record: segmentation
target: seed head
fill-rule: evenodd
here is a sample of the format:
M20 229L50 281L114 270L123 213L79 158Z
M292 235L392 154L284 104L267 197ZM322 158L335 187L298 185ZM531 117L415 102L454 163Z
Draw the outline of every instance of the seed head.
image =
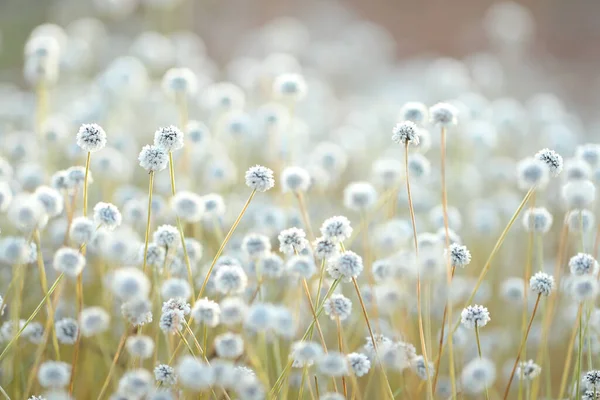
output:
M549 167L550 173L553 177L557 177L561 172L563 168L563 160L561 156L553 150L546 148L536 153L535 158L543 162Z
M415 123L410 121L404 121L396 124L392 131L392 140L396 143L404 145L411 144L415 146L419 146L419 129Z
M142 149L138 157L139 162L141 167L150 172L159 172L165 169L169 162L169 158L167 152L162 147L158 147L154 145L145 145Z
M69 384L71 373L71 365L64 362L54 361L46 361L41 364L37 374L40 385L45 388L59 389Z
M352 251L347 251L329 260L327 270L330 275L333 279L340 279L343 281L348 282L360 275L363 269L363 262L362 258Z
M77 250L66 247L62 247L54 254L53 265L54 269L72 278L76 278L83 270L86 264L85 257Z
M76 341L79 334L79 325L75 319L69 318L64 318L55 322L55 328L58 341L62 344L74 344Z
M160 364L155 367L154 371L155 379L158 383L164 386L170 386L174 385L177 381L177 379L174 368L168 365L164 364Z
M218 303L215 302L206 298L204 298L196 302L192 310L192 316L195 322L204 324L209 327L215 327L219 324L220 320L220 315L221 311Z
M95 205L93 212L94 221L97 227L101 226L109 230L113 230L121 225L122 220L122 216L120 212L116 206L110 203L100 202Z
M576 275L584 275L588 274L597 275L599 267L597 261L591 255L583 253L579 253L572 257L568 263L571 274Z
M431 124L442 127L446 127L457 124L457 119L458 111L453 105L446 103L438 103L429 109L430 120Z
M215 350L218 356L222 358L236 359L242 355L244 351L244 343L243 339L240 335L232 333L223 333L225 334L218 335L215 339L214 346L215 344Z
M154 146L161 148L166 152L170 152L178 150L182 148L184 144L184 135L182 131L178 128L172 125L165 127L161 127L155 131L154 140Z
M541 367L532 360L527 360L529 361L524 361L520 362L517 368L516 373L519 379L525 381L530 381L534 379L540 375L541 371Z
M253 190L261 192L265 192L270 189L274 187L275 182L273 176L273 171L263 166L257 165L248 169L245 176L246 185Z
M348 318L351 314L352 310L352 304L351 300L341 294L337 294L333 293L324 303L324 309L326 314L333 320L339 319L340 320L344 320Z
M82 124L76 136L77 144L80 148L87 152L95 152L105 147L107 140L105 131L97 124Z
M280 244L279 248L281 252L288 255L296 253L299 253L303 250L308 247L308 242L306 239L306 233L301 229L293 227L285 230L281 231L278 237Z
M552 226L553 218L549 211L543 207L533 207L535 208L530 208L525 211L523 217L523 225L526 231L540 234L544 234L548 232Z
M467 247L459 244L451 244L445 251L445 257L449 257L451 265L454 267L458 267L463 268L468 265L471 261L471 255Z
M81 334L85 337L90 337L108 330L110 325L110 315L105 310L100 307L89 307L82 310L79 317L79 323Z
M485 326L490 320L490 316L487 308L479 305L475 305L466 307L461 313L461 323L466 327L472 329L476 327L480 328Z
M309 172L303 168L299 167L287 167L282 171L281 178L282 192L292 192L294 193L305 192L309 189L311 182L311 178Z

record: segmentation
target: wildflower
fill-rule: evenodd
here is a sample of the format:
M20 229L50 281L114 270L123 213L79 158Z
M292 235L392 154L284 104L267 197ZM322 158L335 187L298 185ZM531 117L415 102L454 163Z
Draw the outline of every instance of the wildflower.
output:
M79 326L78 322L74 319L70 318L65 318L58 320L55 324L55 329L57 338L60 344L74 344L76 341L79 334Z
M306 234L302 229L296 228L290 228L280 232L278 239L280 243L280 251L285 254L299 253L307 247L308 243L306 239Z
M40 202L42 205L46 214L50 217L55 217L61 214L63 210L63 197L56 189L46 186L40 186L35 189L34 195Z
M369 182L352 182L344 190L344 206L349 209L363 212L366 210L370 209L374 206L377 199L377 193L374 187Z
M248 283L248 279L246 274L242 267L238 265L223 265L217 269L214 276L215 288L219 293L226 294L238 294L243 293L246 288Z
M103 309L99 307L89 307L82 310L79 317L79 323L81 334L85 337L90 337L108 330L110 322L110 315Z
M286 269L292 272L305 279L309 279L316 273L317 269L313 258L308 256L299 255L290 257L286 263Z
M324 309L326 314L333 320L339 319L340 320L344 320L348 318L351 314L352 308L352 303L349 299L342 295L333 293L324 303Z
M221 323L227 326L232 326L241 323L243 320L247 310L247 305L241 298L235 297L227 297L222 300L220 304L220 311L221 309L220 317Z
M342 216L334 216L324 221L320 229L320 231L324 238L326 238L338 243L350 238L353 230L351 226L350 222L346 217Z
M231 333L224 333L216 337L214 343L216 352L219 357L226 358L234 359L239 357L243 354L244 350L244 342L241 336L237 334Z
M219 324L220 320L220 309L218 303L208 299L204 298L196 302L191 312L194 320L198 323L204 324L209 327L215 327Z
M197 91L198 82L195 73L187 68L170 68L164 75L162 81L162 87L165 92L166 93L173 98L181 95L186 96L193 96Z
M169 162L168 154L163 148L152 145L145 145L142 149L138 157L139 163L140 161L140 166L149 172L159 172L165 169Z
M159 326L162 331L166 333L175 333L182 329L182 323L184 319L184 315L181 311L177 310L168 310L162 313L159 323Z
M282 171L281 178L282 192L292 192L294 193L305 192L309 189L311 182L311 178L309 172L303 168L299 167L287 167Z
M125 372L119 381L118 388L119 392L127 396L142 398L149 394L153 387L152 382L152 375L147 370L141 369L133 369Z
M428 371L431 378L435 373L434 365L432 362L428 362L428 367L425 366L425 361L423 356L416 356L411 360L410 364L411 368L417 375L421 380L427 380L428 376L427 371Z
M257 165L248 169L245 176L246 185L252 189L261 192L265 192L270 189L274 187L273 171L265 167Z
M265 255L269 254L271 250L271 244L269 239L267 236L258 234L249 234L244 237L241 246L242 250L252 258L258 258Z
M430 121L433 125L437 125L439 126L446 127L457 124L457 117L458 111L455 107L450 104L446 103L439 103L429 108Z
M124 301L127 301L136 298L147 298L150 292L151 283L145 274L140 269L133 267L125 267L117 269L114 273L111 284L111 289L115 296Z
M589 300L595 299L598 293L598 282L596 276L590 275L580 275L574 277L571 282L570 286L571 292L572 297L578 302L583 302Z
M504 300L516 304L521 304L524 298L524 282L522 278L515 277L511 277L503 281L501 285L501 294Z
M563 176L566 181L577 180L587 180L591 179L592 175L592 170L590 166L586 161L579 159L571 159L564 162L564 172Z
M414 122L408 121L404 121L399 123L393 128L393 132L392 139L395 143L407 145L410 144L417 146L419 145L419 129Z
M82 124L77 134L76 138L78 146L85 151L90 152L95 152L105 147L107 140L105 131L97 124Z
M583 384L585 385L586 389L593 391L597 391L600 390L600 371L598 370L591 370L587 372L586 372L582 380Z
M83 270L86 264L86 259L79 251L66 247L61 247L55 254L53 260L53 265L54 269L72 278L77 277Z
M181 149L184 145L183 140L184 133L176 127L171 125L172 126L162 127L156 130L154 137L154 146L158 148L162 148L165 152L170 152Z
M406 102L402 107L400 111L400 118L406 121L410 121L416 124L422 124L427 121L428 117L428 110L425 104L418 102Z
M215 377L213 369L209 366L195 359L194 357L186 355L180 359L176 368L178 379L178 384L187 390L200 391L208 389L214 382Z
M152 306L151 302L147 299L139 298L134 298L122 304L121 309L122 314L128 321L130 323L135 326L142 326L153 321L152 312Z
M100 202L94 206L93 215L94 221L97 226L101 226L109 230L113 230L121 225L122 219L121 213L116 206L110 203Z
M91 242L93 236L96 229L92 221L85 217L75 217L72 222L69 231L69 238L75 245L80 245Z
M164 313L171 311L176 311L181 312L184 316L190 314L191 308L189 304L182 298L172 298L163 303L162 310L160 310Z
M125 347L128 352L132 357L136 357L140 359L148 359L153 355L155 346L154 341L151 337L143 335L135 335L127 338L125 343Z
M516 372L517 375L520 380L532 380L539 376L541 372L541 367L532 360L523 361L518 364Z
M589 210L585 209L576 209L569 211L565 217L565 221L569 227L569 231L572 232L586 233L594 229L595 225L595 217L594 213Z
M161 287L161 295L163 299L179 298L187 300L192 296L191 289L189 284L186 280L178 278L172 278L164 281Z
M581 159L588 163L591 166L597 166L600 162L600 145L598 144L588 143L577 147L576 152L576 157Z
M41 323L37 322L30 322L28 326L23 330L22 335L25 338L30 342L34 344L39 344L42 342L44 334L44 328Z
M272 253L261 257L257 262L257 267L259 271L261 271L264 276L270 278L278 278L282 276L285 272L285 266L284 262L282 258L276 254Z
M525 229L529 232L544 234L548 232L552 226L553 218L546 208L542 207L536 208L530 208L525 211L523 217L523 225Z
M169 225L162 225L157 228L153 234L153 242L160 246L166 247L167 249L174 248L180 244L180 237L179 232L175 226Z
M313 246L314 248L315 256L317 259L326 260L331 258L335 256L339 253L339 249L336 241L332 239L325 237L321 237L316 239Z
M353 373L358 377L366 375L369 371L371 367L371 363L367 356L361 353L351 353L347 355L348 362L351 368Z
M293 366L299 368L307 367L313 365L313 363L323 355L323 351L322 347L318 344L314 342L306 341L300 341L292 344L292 348L289 356L293 359Z
M581 209L587 207L594 202L596 191L595 185L590 180L580 180L578 181L570 181L565 184L562 189L562 196L566 204L568 209Z
M534 186L541 188L545 187L549 181L550 169L546 163L536 158L527 158L517 163L517 178L519 187L523 190L527 190Z
M408 166L410 177L417 179L424 178L429 176L431 169L431 165L429 161L426 157L421 154L415 153L417 154L409 154Z
M469 251L466 246L461 245L457 244L451 244L445 251L445 257L449 257L450 263L453 267L458 267L463 268L468 265L471 261L471 255Z
M211 193L201 197L204 203L204 216L207 218L218 218L224 215L226 207L224 202L223 197L215 193Z
M301 101L306 95L307 87L303 77L301 75L292 73L286 73L278 76L273 83L273 91L277 96L285 99L289 99L293 101Z
M341 279L344 281L348 282L360 275L363 269L363 263L362 258L352 251L347 251L329 260L327 270L333 279Z
M204 211L204 203L201 197L192 192L184 191L179 191L172 197L171 204L174 212L184 221L191 223L199 222L202 218Z
M177 380L174 368L168 365L164 364L160 364L155 367L154 371L155 379L160 385L167 386L171 386L176 384Z
M554 278L550 275L543 272L538 272L530 278L530 289L536 294L547 296L550 294L554 287Z
M563 168L563 159L559 154L552 150L545 148L536 153L535 158L545 163L549 167L550 173L553 177L557 177L561 172Z
M46 361L40 365L37 376L41 387L59 389L69 384L71 373L71 365L64 362L54 361Z
M348 362L345 356L341 353L332 351L325 354L318 358L317 363L320 372L327 376L337 377L342 376L348 375Z
M484 392L488 388L493 386L496 378L496 369L492 361L486 358L475 358L464 367L461 377L462 386L469 394L478 394Z
M583 253L579 253L571 258L568 263L571 274L575 275L579 275L590 274L597 275L599 267L597 262L591 255Z
M485 307L478 305L469 306L461 311L461 323L466 327L471 329L476 327L480 328L486 325L490 320L489 312Z

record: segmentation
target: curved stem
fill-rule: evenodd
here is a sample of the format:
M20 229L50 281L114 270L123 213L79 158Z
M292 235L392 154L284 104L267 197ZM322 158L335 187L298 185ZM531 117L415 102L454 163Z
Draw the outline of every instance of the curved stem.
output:
M147 220L145 234L144 256L143 259L143 267L142 269L145 274L146 272L147 260L147 256L149 240L149 236L151 220L152 203L152 199L154 179L154 171L149 171L149 186L148 199Z

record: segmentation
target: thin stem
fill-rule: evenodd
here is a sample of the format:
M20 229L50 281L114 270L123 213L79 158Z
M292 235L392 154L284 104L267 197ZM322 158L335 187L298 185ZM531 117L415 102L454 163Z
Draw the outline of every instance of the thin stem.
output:
M343 341L342 332L341 322L339 317L337 317L336 320L337 333L338 343L338 347L341 354L345 354ZM347 390L347 386L346 381L344 376L342 376L342 381L344 397L348 396Z
M308 213L303 193L299 192L296 192L295 195L298 200L301 216L309 237L309 243L312 247L312 242L315 238L311 225L310 218Z
M563 366L563 374L561 380L561 382L558 399L562 399L566 388L567 379L570 368L571 360L572 358L573 348L578 331L578 325L574 324L571 334L570 340L568 346L567 358L566 359ZM581 303L578 309L578 313L577 318L581 318L582 309L582 305Z
M580 380L581 373L582 357L582 353L584 344L583 339L583 326L582 321L583 317L583 313L581 312L578 317L578 325L579 337L578 350L576 370L574 378L576 382L576 399L580 399L580 386L581 378ZM588 352L592 350L588 349Z
M0 361L5 357L9 349L13 346L32 320L35 318L45 303L56 289L59 283L62 279L65 273L61 273L57 278L53 284L30 316L19 330L15 336L11 339L4 349L0 355Z
M480 340L479 329L479 328L476 321L475 324L475 329L476 341L478 353L479 358L482 359L482 353ZM487 382L485 382L485 387L484 385L485 390L485 394L486 400L489 400L489 395L488 391Z
M524 336L523 336L511 373L504 395L504 400L508 398L509 393L511 384L513 380L521 355L526 344L527 338L531 329L532 324L541 299L541 294L538 294L531 317Z
M147 256L149 241L149 237L151 221L152 202L152 198L154 181L154 171L149 171L149 183L148 200L147 219L145 235L144 253L143 262L143 267L142 269L145 275L146 272L147 262Z
M122 335L118 345L117 350L114 356L110 367L107 375L101 388L101 390L97 398L99 400L101 400L105 393L110 383L113 373L123 349L129 332L125 330Z
M91 152L88 152L87 154L85 170L84 182L83 193L83 216L85 217L87 216L88 194L88 187L89 171L91 156Z
M197 298L199 300L203 294L211 274L218 259L221 255L230 238L240 222L243 216L256 193L256 190L253 190L250 195L237 218L227 234L225 238L214 257L210 267L207 273Z

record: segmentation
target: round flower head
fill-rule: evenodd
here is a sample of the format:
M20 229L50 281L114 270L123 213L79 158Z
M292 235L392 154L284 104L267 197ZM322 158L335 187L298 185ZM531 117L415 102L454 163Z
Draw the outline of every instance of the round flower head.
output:
M9 207L12 201L13 197L13 193L11 187L5 182L0 182L0 212L5 212Z
M273 171L263 166L257 165L248 169L245 175L245 181L247 186L253 190L261 192L265 192L270 189L274 187L275 182L273 176Z
M162 225L157 228L153 234L153 242L159 246L165 247L169 249L173 249L180 245L180 237L179 232L175 226L169 225Z
M242 322L248 308L246 303L241 298L235 297L227 297L222 300L220 304L221 315L220 313L221 323L225 325L230 326L238 324Z
M428 159L423 155L418 153L409 154L408 167L410 176L417 179L422 178L429 176L431 169L431 165Z
M426 380L435 374L435 371L433 362L429 362L426 368L425 360L423 356L419 355L420 356L416 356L410 360L410 367L417 375L421 380Z
M346 358L343 354L338 352L333 351L325 354L320 357L317 361L318 368L320 372L327 376L337 377L342 376L348 375L348 362Z
M176 370L178 378L178 384L187 390L196 391L202 391L208 389L214 382L215 377L214 375L214 371L211 367L204 363L199 361L195 357L186 355L181 358L177 366Z
M217 292L228 295L229 294L239 294L244 292L248 284L248 280L245 270L239 265L221 265L215 272L214 278L215 288Z
M415 123L410 121L404 121L396 124L392 131L392 140L396 143L406 145L413 144L411 145L418 146L419 144L419 129Z
M541 367L532 360L524 361L519 363L516 371L517 377L521 380L525 381L529 381L534 379L540 375L541 371Z
M508 302L516 304L522 304L524 297L524 282L522 278L512 277L502 282L501 288L501 292L502 298Z
M226 210L225 203L222 196L216 193L212 193L203 196L201 198L204 203L204 217L213 219L218 218L224 215Z
M529 208L524 212L523 219L523 225L526 231L540 234L544 234L548 232L552 226L553 218L547 209L543 207L535 207L533 208Z
M151 337L139 334L128 337L125 343L125 347L128 352L130 356L135 357L141 359L146 359L150 358L153 354L155 345L154 346L154 341Z
M450 245L445 251L445 257L449 258L450 262L453 267L458 267L463 268L468 265L471 261L471 255L469 251L466 246L461 245L456 243Z
M95 224L100 228L100 226L109 230L113 230L121 225L122 220L122 216L118 208L114 205L110 203L100 202L94 206L93 212L93 216Z
M149 243L148 248L146 254L146 261L147 265L156 268L162 272L162 270L166 256L166 252L165 248L154 243ZM143 244L140 249L139 262L142 263L144 255L144 249Z
M273 87L273 91L276 96L284 99L288 99L294 101L300 101L306 96L307 88L305 80L301 75L292 73L285 73L280 75L274 80Z
M240 335L232 333L224 333L216 337L214 342L215 350L218 356L222 358L236 359L242 355L244 351L244 343L243 339Z
M305 192L309 189L311 182L311 178L309 172L303 168L299 167L287 167L282 171L281 178L282 192L292 192L296 193L301 192Z
M592 169L589 164L585 161L581 159L570 159L565 161L564 166L564 172L563 176L566 181L575 180L582 180L591 179L592 175Z
M428 117L428 111L426 105L422 103L418 102L408 102L403 105L400 111L400 119L413 122L420 125L427 121Z
M197 78L193 71L187 68L170 68L164 75L162 81L162 87L165 93L173 98L177 98L179 96L191 96L196 95L198 83Z
M589 390L582 393L581 400L596 400L600 398L599 394L595 391L591 390Z
M244 252L251 258L255 259L265 255L269 254L271 250L271 245L270 241L268 237L264 235L251 233L245 236L242 242L241 247Z
M316 273L317 269L313 258L309 256L300 255L296 255L289 258L286 263L286 269L292 272L305 279L309 279Z
M313 245L314 249L315 257L320 260L326 260L331 258L335 256L339 253L338 242L326 237L321 237L316 239Z
M182 323L185 317L182 311L176 310L168 310L162 312L159 322L159 327L164 333L168 333L175 334L183 328Z
M570 232L588 233L595 228L595 215L590 210L584 209L577 209L569 211L566 215L565 220L568 226Z
M69 238L75 245L80 245L91 242L91 241L96 229L93 222L89 219L85 217L77 217L72 220L71 225L69 229Z
M152 313L152 306L151 302L147 299L135 298L122 304L121 309L122 315L126 318L128 322L135 326L142 326L148 323L152 322L153 318Z
M589 165L593 167L597 166L600 162L600 144L588 143L577 147L576 152L576 157L581 159L588 163Z
M94 152L100 150L105 147L107 141L105 132L99 125L95 124L82 124L76 136L77 144L82 150L89 152Z
M281 231L278 237L280 244L279 251L285 254L298 254L308 246L308 242L304 230L294 227Z
M99 307L89 307L82 310L79 317L79 322L81 334L86 337L90 337L103 332L109 328L110 320L109 314L103 309Z
M41 344L44 336L44 328L42 324L38 322L32 322L22 331L22 337L27 339L30 342L37 345Z
M587 389L593 391L600 391L600 371L598 370L591 370L587 372L586 372L582 379L582 382L586 388Z
M578 180L576 181L570 181L565 184L562 189L562 196L566 204L568 209L578 209L585 208L595 201L596 187L590 180Z
M493 385L496 378L496 369L492 361L491 361L486 358L476 358L469 362L464 368L461 375L461 380L462 386L467 393L474 394L480 394Z
M550 173L553 177L557 177L561 172L563 168L563 159L559 154L552 150L545 148L536 153L535 158L543 162L549 167Z
M479 328L484 327L490 320L490 316L487 308L479 305L475 305L473 306L469 306L461 311L461 323L467 328L473 329L477 326Z
M118 388L118 392L126 396L137 398L145 398L153 389L152 375L147 370L141 369L133 369L125 372L119 381Z
M69 384L71 373L71 365L65 362L53 361L46 361L40 365L37 376L39 382L42 387L47 388L59 389Z
M72 278L79 276L86 264L86 258L77 250L66 247L61 247L55 254L53 260L53 265L54 269Z
M351 314L352 310L352 304L351 300L341 294L337 294L333 293L324 303L324 309L326 314L333 320L339 319L340 320L344 320L348 318Z
M158 364L154 370L154 374L156 382L163 386L170 386L174 385L177 381L177 379L174 368L168 365L164 364Z
M35 191L34 195L40 202L44 208L46 214L50 217L55 217L61 214L63 210L63 197L56 189L46 186L39 186Z
M123 301L127 301L136 298L147 298L150 292L151 283L145 274L139 269L135 267L124 267L116 270L112 278L111 289L115 296Z
M360 275L363 269L363 262L362 258L352 251L347 251L329 260L327 268L328 272L333 279L340 279L343 281L348 282Z
M160 147L152 145L145 145L142 149L138 157L139 162L141 167L150 172L159 172L165 169L169 162L169 158L166 150Z
M338 243L350 238L353 230L351 226L350 222L346 217L342 216L335 216L325 220L321 226L320 231L324 238L328 239L336 243Z
M358 377L366 375L369 371L371 367L371 363L368 357L361 353L351 353L347 355L348 363L353 373Z
M597 275L599 267L598 263L591 255L583 253L579 253L572 257L568 263L571 274L576 275L583 275L588 274Z
M534 293L539 295L548 296L552 291L554 287L554 278L550 275L543 272L538 272L530 278L530 288Z
M66 183L69 189L75 189L83 186L85 179L85 167L81 166L73 166L68 168L66 172L66 176L67 178ZM88 184L93 182L91 171L88 171Z
M369 182L352 182L344 190L344 206L349 209L356 211L364 211L372 208L375 204L377 200L377 191Z
M154 146L164 149L166 152L170 152L181 149L184 145L183 140L184 135L182 131L178 128L172 125L165 127L161 127L155 132L154 139Z
M596 276L590 275L581 275L573 277L570 286L571 294L574 300L578 302L582 302L595 299L598 293L598 282Z
M215 327L219 324L220 318L220 309L219 304L211 300L204 298L196 302L192 310L192 316L194 320L198 323L202 323L209 327Z
M9 221L20 231L26 233L32 232L35 229L41 229L45 227L48 221L48 217L41 202L33 196L28 195L16 196L10 206L7 215Z
M457 124L457 117L458 111L453 105L446 103L438 103L429 109L430 120L431 124L443 127L446 127Z
M64 318L55 322L55 329L57 338L60 344L74 344L76 341L79 334L79 325L75 319L69 318Z
M161 287L161 296L163 299L178 298L182 299L187 300L191 297L191 291L190 284L186 280L178 278L171 278L164 281Z
M518 185L521 190L527 190L534 186L541 188L545 187L549 180L550 170L547 164L536 158L527 158L520 161L517 165L517 175Z
M400 185L404 172L404 166L400 161L393 159L379 159L374 162L372 167L373 179L377 185L379 185L385 188L390 188Z
M171 205L174 212L184 221L192 223L199 222L203 216L204 210L204 201L200 196L194 193L186 191L178 191L172 198Z
M282 258L276 254L271 253L261 257L257 263L257 269L261 271L264 276L268 278L278 278L282 276L285 272L284 266L285 268L284 262Z

